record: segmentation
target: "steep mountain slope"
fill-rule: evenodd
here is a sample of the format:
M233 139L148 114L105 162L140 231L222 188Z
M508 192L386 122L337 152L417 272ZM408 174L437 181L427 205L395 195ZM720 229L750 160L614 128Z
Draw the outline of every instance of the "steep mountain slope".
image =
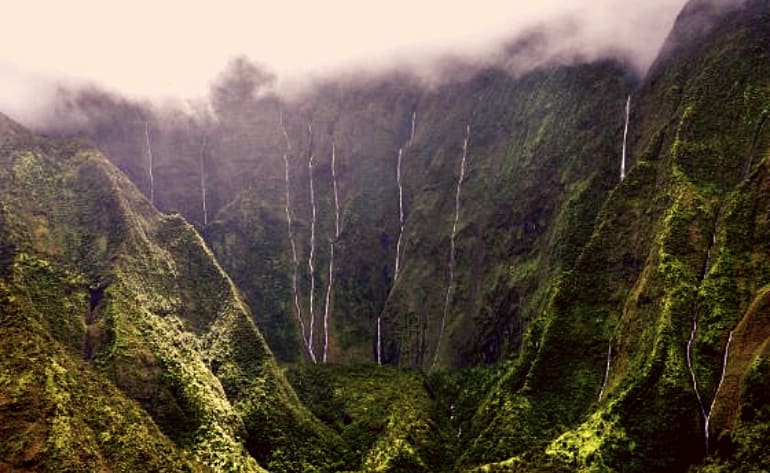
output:
M3 421L0 454L6 468L33 471L94 470L169 471L195 470L262 471L256 462L279 471L304 471L312 465L322 469L345 458L340 441L304 410L275 364L272 354L252 322L250 312L195 230L179 216L158 214L132 184L97 152L75 142L45 140L34 137L3 117L0 156L2 267L0 275L3 356L0 383Z
M379 84L325 90L303 103L314 131L312 144L302 121L284 112L290 143L291 209L299 262L301 312L307 320L310 283L305 263L309 257L311 217L308 167L309 155L314 154L313 182L317 211L315 259L315 347L320 347L323 289L327 287L330 243L335 247L334 285L331 301L331 359L366 359L409 366L431 367L443 337L442 364L463 364L496 360L507 344L516 345L516 331L527 318L516 309L548 275L547 270L534 276L523 269L552 253L569 260L588 232L560 235L555 223L566 206L590 222L593 213L586 200L596 201L617 179L617 152L622 124L623 73L611 62L532 74L518 81L499 71L487 71L473 81L426 92L405 81L387 80ZM276 176L266 173L204 231L215 252L258 308L277 301L280 305L270 308L280 321L292 321L291 261L284 216L283 169ZM467 168L460 194L452 288L445 308L449 278L447 271L456 207L455 197L468 126ZM335 237L334 178L330 165L333 142L340 201L341 234ZM400 236L398 172L399 154L405 226ZM393 283L398 248L403 285ZM565 128L548 127L558 117L568 117ZM615 107L619 114L602 117L597 111ZM271 162L276 162L286 150L276 149ZM568 145L578 135L584 139L579 146ZM570 166L558 171L556 166L569 158ZM457 331L469 336L449 341ZM272 110L274 124L280 122L277 109ZM287 336L275 341L285 349ZM270 289L283 280L283 289ZM485 203L486 193L496 196ZM527 172L532 179L518 179Z
M238 62L213 95L216 117L207 134L206 172L210 212L221 209L203 231L214 252L246 296L271 347L285 362L309 357L310 344L319 360L327 344L329 361L370 360L406 366L454 366L494 361L519 345L522 330L540 309L553 275L572 264L589 234L599 203L619 178L624 102L630 84L621 66L610 61L595 64L553 68L516 78L500 70L485 70L471 80L428 89L406 75L327 84L293 102L260 94L259 72ZM184 199L169 205L162 196L195 194L188 184L193 178L177 180L164 173L172 168L194 174L201 171L184 145L174 157L158 145L154 147L157 206L167 209L184 209ZM86 96L67 105L84 111L103 125L100 101ZM91 137L105 149L122 153L114 135L103 133L101 125L90 129ZM144 128L136 124L119 141L147 148ZM128 171L149 162L142 153L133 152L133 164L122 166ZM105 109L122 117L124 105L113 103ZM118 164L130 161L123 153L115 159ZM335 257L329 285L332 246ZM394 284L397 258L401 269ZM133 123L137 110L125 118ZM187 216L198 220L198 209Z
M715 14L706 2L692 2L679 18L668 48L634 96L630 155L634 162L627 178L612 192L602 208L594 233L572 272L560 282L547 307L544 332L531 365L511 371L483 403L474 421L481 436L474 439L464 461L470 465L528 452L526 447L565 432L544 449L549 459L531 460L530 466L555 461L579 469L621 471L681 471L708 452L726 458L725 472L738 468L743 460L756 469L769 467L760 446L767 443L766 398L762 377L768 333L762 317L767 281L764 196L770 135L765 126L770 95L767 21L770 15L766 2L753 2ZM514 470L528 461L520 456L497 466ZM709 25L706 32L690 32L692 25ZM678 41L695 33L695 42Z
M25 241L42 242L24 254L59 256L92 292L85 329L53 324L48 330L83 359L143 406L164 434L147 429L155 452L176 451L178 460L216 465L186 422L192 401L206 396L184 384L181 403L153 411L141 386L157 368L199 366L202 379L220 379L229 404L217 407L214 426L231 447L229 459L242 454L235 436L249 435L246 446L262 465L278 471L316 467L385 471L761 471L770 469L764 446L770 442L768 208L770 137L770 5L765 1L691 0L681 14L659 58L639 84L616 62L552 66L518 76L494 69L473 72L468 79L428 88L403 75L325 83L291 101L268 93L269 76L239 60L212 91L212 115L173 116L91 92L67 99L66 106L88 117L83 130L164 210L178 209L199 225L212 250L242 291L270 345L282 361L366 361L421 369L430 374L362 366L293 366L289 375L301 399L327 427L308 416L283 380L229 283L179 216L157 216L139 196L128 207L144 233L99 239L90 228L134 228L123 222L91 221L93 204L76 204L63 221L80 225L65 238L41 223L53 196L34 209L16 193L3 208L3 273L9 304L29 285L15 247ZM140 347L112 355L114 333L102 301L136 301L156 318L130 317L127 331ZM153 337L160 330L195 342L171 349ZM286 407L267 410L252 395L261 379L270 387L258 392ZM13 185L35 164L17 157ZM150 352L146 370L121 359ZM138 276L156 297L139 299ZM218 339L223 321L233 319L230 335ZM102 189L102 184L86 180L77 189ZM197 295L229 293L224 308L220 298ZM177 400L179 388L160 394ZM5 134L23 133L7 123ZM454 370L491 363L493 367Z

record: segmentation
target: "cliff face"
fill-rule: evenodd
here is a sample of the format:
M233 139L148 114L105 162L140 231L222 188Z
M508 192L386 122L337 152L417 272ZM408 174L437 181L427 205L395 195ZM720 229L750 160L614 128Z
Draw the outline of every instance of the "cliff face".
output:
M709 28L699 32L698 43L670 43L660 60L633 95L629 154L633 162L628 177L609 194L601 209L591 237L572 271L558 283L544 311L542 336L521 365L510 371L476 415L476 427L482 432L467 455L469 463L516 453L509 445L530 443L534 438L556 436L545 448L546 456L573 467L633 471L682 470L708 453L712 455L707 471L729 471L743 463L766 466L767 460L757 447L766 441L767 397L761 380L767 354L767 329L760 320L768 277L765 249L767 159L770 132L765 125L770 101L768 82L768 8L764 2L748 2L740 8L723 11L717 18L707 8ZM672 39L686 37L693 22L699 24L699 5L691 4L677 22Z
M4 128L0 143L0 172L2 261L0 296L2 311L2 448L3 467L40 471L123 469L135 471L227 470L232 471L262 471L255 459L267 466L275 462L324 464L344 455L334 447L335 439L303 409L284 379L239 294L195 230L179 216L159 214L123 175L96 151L76 142L39 139L15 125Z
M329 307L330 360L378 360L378 324L380 362L406 366L465 365L494 360L518 344L518 339L540 297L536 290L560 263L570 264L589 230L563 234L558 223L572 217L589 227L599 202L618 176L624 90L623 73L611 63L541 72L516 81L502 72L488 71L470 82L429 92L392 82L312 96L305 121L313 126L312 142L302 117L284 114L289 136L290 205L297 256L298 296L309 339L310 287L309 263L313 220L309 192L309 157L313 154L313 186L316 211L314 261L314 343L320 358L331 245L334 249L334 278ZM290 278L294 271L285 217L284 169L278 166L273 176L267 171L204 231L215 252L256 306L264 308L259 323L284 351L292 338L280 324L296 329ZM337 179L340 231L337 237L333 173ZM286 150L278 148L271 158L278 161ZM569 144L579 135L584 139L580 145ZM619 113L600 116L609 107ZM333 144L335 159L334 174L331 161ZM564 127L550 126L560 119Z
M178 216L158 214L126 179L94 152L68 142L46 142L4 123L0 271L4 308L26 316L3 319L18 341L27 330L56 343L34 342L69 373L81 366L84 382L104 382L145 421L153 450L200 468L230 461L256 469L246 451L264 466L281 472L314 464L318 469L357 468L391 471L683 471L695 463L704 471L733 471L745 464L769 469L763 446L769 442L768 353L768 206L770 139L770 10L766 2L696 0L683 9L659 58L644 78L634 79L615 61L548 67L517 77L493 68L430 89L403 75L322 84L298 99L285 100L264 92L265 75L239 61L212 92L212 115L170 114L89 92L64 103L90 117L83 129L162 211L179 210L196 226L253 311L249 311L194 229ZM321 422L307 413L274 365L270 349L283 361L371 362L424 369L430 375L363 368L293 366L290 377L299 395ZM34 366L38 390L48 375L21 354L8 360L4 389ZM17 443L14 463L35 457L33 443ZM112 462L93 434L93 461ZM97 429L85 413L78 421Z
M326 344L328 361L377 361L405 366L462 366L494 361L519 347L522 332L542 304L552 277L571 265L590 234L595 214L608 191L619 181L625 99L630 86L622 67L612 62L553 68L516 78L498 70L484 70L469 80L428 89L405 76L323 85L295 102L282 102L273 96L254 97L256 84L244 91L238 74L213 96L216 121L195 127L158 116L139 122L140 111L124 112L125 105L85 97L70 104L88 112L93 102L115 114L108 121L100 109L90 136L130 175L145 167L134 179L148 197L149 155L153 157L154 198L159 209L182 210L187 218L200 223L213 251L244 294L273 351L285 362L309 357L308 344L320 360ZM202 225L202 187L206 187L208 225ZM104 131L101 124L122 118L130 124ZM333 284L329 286L332 245L334 249Z

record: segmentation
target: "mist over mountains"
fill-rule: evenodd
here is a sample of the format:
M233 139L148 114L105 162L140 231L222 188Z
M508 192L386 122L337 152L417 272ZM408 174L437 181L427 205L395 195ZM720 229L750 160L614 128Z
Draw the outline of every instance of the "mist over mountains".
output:
M66 6L17 4L8 11L14 20L3 30L0 45L0 103L5 110L34 128L37 118L45 118L45 111L59 89L97 88L137 100L167 101L204 100L218 71L237 56L249 57L279 79L278 86L283 93L305 89L315 81L354 75L384 74L401 68L430 82L443 81L446 74L454 75L454 63L486 67L501 63L520 74L548 61L580 61L612 56L624 59L637 73L643 73L654 58L683 1L655 0L630 8L615 0L596 2L539 2L537 6L487 0L471 8L464 4L423 2L418 6L399 1L385 6L362 6L340 0L324 7L298 2L253 6L238 4L222 9L171 1L159 6L142 1L129 7L109 8L81 1ZM506 51L508 43L522 44L522 37L529 46L513 56ZM22 29L30 23L46 34L32 35ZM40 10L47 12L43 18L35 15Z
M660 0L630 7L616 2L548 2L516 9L516 20L502 4L394 5L370 10L340 1L323 7L290 3L275 15L247 16L238 8L211 11L180 5L120 10L138 29L121 45L106 36L106 22L61 38L62 49L86 41L90 51L107 50L100 67L91 59L90 80L30 81L18 90L40 87L36 101L18 95L28 128L0 116L0 471L488 472L651 471L725 472L770 470L766 447L770 439L770 192L770 5L764 0L691 0L684 5ZM383 37L409 37L416 28L426 38L422 47L369 48ZM248 49L247 35L286 53L280 66ZM228 23L232 30L194 43L185 34ZM0 69L12 84L24 68L9 59ZM63 56L50 66L84 75ZM185 55L198 58L204 74L192 74ZM243 45L244 55L230 56L229 44ZM128 53L141 45L145 63ZM102 75L118 59L117 76ZM326 49L337 54L306 58ZM277 19L295 19L290 29Z

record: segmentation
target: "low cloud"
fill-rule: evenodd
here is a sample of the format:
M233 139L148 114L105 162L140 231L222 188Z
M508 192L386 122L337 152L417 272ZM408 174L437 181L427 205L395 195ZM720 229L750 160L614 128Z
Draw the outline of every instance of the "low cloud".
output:
M245 55L272 71L263 78L280 90L296 90L314 79L357 74L378 74L398 69L435 81L446 73L447 64L500 65L517 74L550 62L574 62L611 56L625 61L629 67L642 74L653 61L685 0L648 0L631 4L622 0L545 0L535 3L488 0L464 2L394 0L383 4L350 0L259 2L226 2L218 5L176 0L161 3L144 0L117 6L89 0L66 2L21 2L3 16L11 20L0 31L0 108L28 123L40 115L57 87L76 88L85 83L135 100L207 97L220 72L236 57Z

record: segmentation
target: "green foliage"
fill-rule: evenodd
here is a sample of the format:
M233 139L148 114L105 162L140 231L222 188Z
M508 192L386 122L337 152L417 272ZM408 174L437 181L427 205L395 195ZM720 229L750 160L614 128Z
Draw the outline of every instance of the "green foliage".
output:
M0 364L0 397L3 401L0 413L2 420L0 454L4 465L15 465L37 471L91 471L107 468L118 471L211 471L203 465L194 461L161 433L151 417L135 402L130 400L106 378L88 367L80 358L80 351L66 345L48 332L45 317L50 315L50 309L31 302L28 296L29 280L26 276L0 282L0 302L3 306L0 321L0 350L3 354ZM52 289L69 287L67 280L50 274L47 281ZM25 266L47 266L44 261L28 259Z
M628 174L621 183L618 175L623 109L631 78L614 62L544 68L515 78L496 70L482 71L471 80L423 90L397 76L366 84L327 85L295 106L270 96L241 98L223 112L212 141L220 155L210 171L217 218L204 229L207 242L236 282L231 281L195 230L179 215L159 215L125 178L96 153L75 143L41 140L2 122L0 141L0 417L0 468L67 471L340 471L749 471L769 469L770 416L767 309L770 304L770 125L767 46L770 13L765 2L753 0L710 19L708 4L694 0L681 16L661 57L633 93ZM317 192L314 346L323 346L320 325L331 245L335 245L335 285L331 295L330 360L372 362L377 320L382 319L384 363L402 368L355 364L289 367L285 378L273 357L297 363L303 356L291 287L292 262L285 215L284 152L289 160L291 204L298 261L301 314L309 318L310 178ZM180 159L160 159L159 174L168 184L157 205L191 214L187 203L195 183L184 169L194 142L180 143ZM449 282L447 267L460 159L469 126L470 136L446 325L442 306ZM393 282L395 247L400 227L394 162L401 148L407 212L399 279ZM336 236L330 153L335 145L342 210L342 233ZM710 448L706 456L703 411L710 411ZM283 141L278 118L285 112L289 147ZM416 135L411 137L411 115L416 112ZM431 368L428 374L403 367Z
M299 366L288 371L289 379L303 401L316 416L337 432L350 447L349 457L345 459L346 470L394 472L421 471L446 471L451 469L455 443L455 438L445 416L449 406L437 403L432 385L418 372L379 367L375 365L343 366Z
M179 216L160 216L127 180L95 152L67 143L34 140L15 144L0 162L0 188L3 198L3 245L14 248L13 258L3 260L2 292L3 336L3 392L16 389L15 402L3 404L4 436L11 439L0 458L11 467L26 464L59 471L110 470L127 471L263 471L257 462L270 467L280 460L292 463L285 471L297 471L300 465L333 472L341 446L328 431L303 408L282 375L239 294L194 229ZM15 379L26 381L15 388Z

